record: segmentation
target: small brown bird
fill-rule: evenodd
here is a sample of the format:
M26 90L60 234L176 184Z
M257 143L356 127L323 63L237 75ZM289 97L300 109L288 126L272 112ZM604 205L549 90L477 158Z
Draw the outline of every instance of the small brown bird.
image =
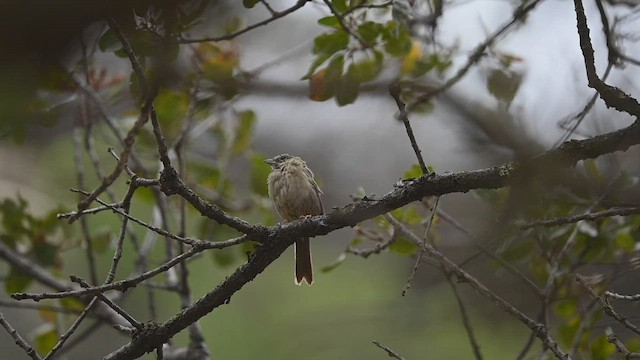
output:
M267 179L268 187L268 192L278 214L286 221L293 221L302 217L323 214L323 204L320 196L322 192L314 179L314 175L301 158L287 154L282 154L264 161L273 168ZM304 279L310 286L313 282L313 274L309 238L304 238L296 241L294 246L295 260L295 284L300 285Z

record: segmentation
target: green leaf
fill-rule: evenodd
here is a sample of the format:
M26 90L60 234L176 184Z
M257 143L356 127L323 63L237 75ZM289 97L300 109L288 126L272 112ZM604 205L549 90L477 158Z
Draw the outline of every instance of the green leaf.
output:
M384 29L384 25L374 22L368 21L358 26L357 31L363 40L369 44L374 44L377 39L382 33Z
M586 171L590 178L600 180L602 179L602 174L599 169L598 166L597 160L593 159L585 159L584 162L584 166Z
M12 199L5 199L0 206L0 211L2 214L2 224L8 236L15 236L25 234L27 231L25 222L28 217L25 211L27 206L27 202L22 197L18 196L17 202Z
M132 32L128 37L129 42L130 41L132 49L133 49L138 57L143 56L155 56L165 52L167 50L153 31L147 29L143 29Z
M555 304L555 313L559 316L565 318L571 318L577 315L578 305L575 299L569 299L565 300L562 300Z
M217 249L211 252L211 257L215 264L221 267L227 267L232 265L236 262L237 255L234 247L228 247L221 249Z
M159 93L154 102L154 104L163 132L167 135L177 135L182 129L182 121L188 112L189 106L189 94L182 92L164 90Z
M63 298L61 299L60 300L60 304L65 308L70 310L81 311L86 307L86 304L75 298Z
M58 247L50 244L43 240L44 241L38 241L34 243L33 253L37 263L45 267L49 267L55 265L58 259Z
M57 344L58 340L58 333L53 323L46 323L37 328L34 335L34 347L36 351L40 354L47 354Z
M249 256L255 253L255 252L260 245L258 242L252 241L248 241L241 244L240 248L242 252L242 254Z
M230 34L236 32L241 29L242 23L242 22L240 18L236 16L229 18L225 23L224 28L224 33L226 34Z
M238 113L238 124L236 130L236 134L232 148L232 152L236 154L242 153L248 149L251 143L253 132L254 126L256 121L256 117L255 113L251 110L246 110Z
M340 77L337 85L336 94L336 100L339 106L344 106L353 103L357 99L359 91L359 82L355 76L351 72L347 72L344 76Z
M522 74L517 72L504 69L494 69L489 74L487 81L487 89L495 98L509 105L513 101L522 82Z
M352 63L349 68L348 72L352 74L360 83L367 82L376 79L383 69L383 65L384 55L378 51L374 51L374 58Z
M14 236L10 236L6 234L0 234L0 242L1 242L9 246L10 248L15 249L16 242L16 238Z
M243 0L243 6L246 8L253 8L258 2L259 4L259 0Z
M302 80L310 80L317 68L330 58L331 58L331 55L323 54L319 54L312 63L312 64L307 72L301 79Z
M616 231L615 239L615 243L618 248L626 252L632 252L635 247L635 241L633 235L632 226L626 226L621 228Z
M115 34L110 28L100 37L98 44L99 48L103 52L112 52L116 50L121 49L122 46L119 40Z
M338 20L335 16L328 16L322 18L318 20L318 24L324 26L332 28L337 30L341 30L341 26Z
M309 79L309 99L316 101L325 101L332 97L335 93L338 82L342 74L344 57L340 55L334 57L331 62L326 68L319 71Z
M591 355L590 360L604 360L611 359L611 356L617 351L614 345L608 342L607 336L601 336L596 339L590 342L591 350Z
M421 177L423 174L422 170L419 164L416 163L411 166L404 174L403 179L415 179Z
M332 263L322 267L321 270L322 273L327 273L335 269L341 265L346 259L346 253L341 253Z
M18 292L22 292L28 287L32 280L32 278L21 271L13 267L11 267L10 271L5 280L5 291L9 294Z
M349 43L349 36L346 32L342 31L337 31L332 33L326 34L322 34L315 38L314 43L313 53L316 54L332 55L341 50L346 49Z
M342 13L348 10L347 3L346 5L346 0L332 0L332 2L334 6L336 9L337 10Z
M250 182L252 191L264 197L268 196L267 178L270 172L271 167L263 161L267 158L260 155L253 155L250 160L251 166Z
M419 223L423 220L423 217L419 214L414 206L406 206L408 207L398 208L390 213L399 221L411 225L415 225Z
M390 251L394 252L401 255L412 255L416 253L419 248L417 245L407 238L403 236L399 236L389 247Z
M111 242L112 237L112 233L108 227L101 227L96 233L92 235L91 239L93 248L94 251L99 254L103 254L108 249ZM136 191L137 194L140 191Z
M565 346L570 346L573 340L580 324L577 320L579 318L575 318L562 324L558 328L558 332L561 343Z
M386 25L382 33L385 42L384 46L386 52L393 56L403 56L409 53L412 47L412 44L408 27L404 24L400 24L393 20L391 20Z

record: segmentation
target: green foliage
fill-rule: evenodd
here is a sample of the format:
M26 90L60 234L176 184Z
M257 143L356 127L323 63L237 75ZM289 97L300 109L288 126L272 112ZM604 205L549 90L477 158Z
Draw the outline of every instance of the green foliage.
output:
M246 8L252 8L261 1L257 0L243 0L243 6Z
M36 331L34 335L34 347L39 354L47 354L55 346L58 341L59 336L58 332L53 324L49 323L45 323L39 327Z
M318 35L314 41L313 53L315 57L303 79L309 80L309 99L316 101L325 101L334 97L340 107L356 102L362 84L375 80L383 70L385 55L403 58L401 76L420 77L433 70L443 73L451 64L450 55L433 53L425 57L422 47L411 39L409 29L405 23L392 20L382 22L378 19L369 17L366 10L357 10L340 19L334 15L324 17L318 20L318 24L330 28L332 32ZM340 13L357 6L353 1L348 6L346 1L339 1L335 8L344 8ZM319 69L326 61L331 61L327 67ZM351 30L345 32L345 26ZM343 67L349 68L345 73ZM356 40L351 39L352 35Z
M5 291L9 294L18 292L22 292L27 289L32 282L32 278L16 268L12 267L9 272L5 280Z
M385 41L384 49L387 53L393 56L399 57L408 54L411 49L412 45L411 39L409 35L409 30L407 26L392 20L385 25L382 32L382 36Z
M389 250L397 254L405 256L414 255L418 251L419 247L409 239L403 236L399 236L389 247Z
M373 51L373 57L367 55L366 59L352 62L349 66L348 74L358 83L365 83L376 79L383 69L383 64L384 56L381 51Z
M59 250L61 242L58 238L61 232L68 229L68 225L63 225L64 223L57 220L56 215L62 209L55 209L41 217L34 216L27 210L28 204L26 200L18 195L16 200L8 198L0 203L0 215L2 219L0 233L0 240L6 245L16 250L20 244L27 249L24 254L43 267L48 268L60 265ZM11 267L5 281L5 289L7 293L20 292L26 289L31 282L31 278L26 275L16 268Z
M236 134L231 149L232 153L236 154L240 154L245 152L249 147L251 143L253 132L254 126L256 121L256 117L255 113L251 110L247 110L238 113L238 123L235 134Z
M497 99L506 104L507 106L511 104L517 93L522 82L522 74L512 70L498 68L490 71L487 80L487 89L491 95L492 95Z
M615 346L607 341L607 336L603 335L591 341L590 346L591 344L591 355L590 359L597 360L605 360L610 359L612 355L616 352Z
M265 163L266 157L257 154L253 154L250 159L251 165L251 172L250 176L251 186L252 191L257 194L264 197L268 196L267 178L270 172L271 168L269 165Z

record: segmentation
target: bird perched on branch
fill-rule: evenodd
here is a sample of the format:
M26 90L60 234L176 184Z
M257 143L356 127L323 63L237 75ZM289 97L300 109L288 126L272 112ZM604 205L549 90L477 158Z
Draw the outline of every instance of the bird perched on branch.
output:
M278 214L286 221L293 221L302 217L318 215L323 214L323 204L320 196L322 192L314 179L314 174L307 166L305 161L298 157L287 154L282 154L264 161L273 168L267 179L269 195ZM294 246L295 260L295 282L298 286L305 280L310 286L313 282L313 274L309 238L297 239Z

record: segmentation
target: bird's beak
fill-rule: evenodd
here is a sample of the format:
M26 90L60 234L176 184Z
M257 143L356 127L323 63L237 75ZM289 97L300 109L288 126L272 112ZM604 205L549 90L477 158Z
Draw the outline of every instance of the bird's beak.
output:
M273 159L265 159L264 162L269 165L272 166L276 165L275 164L275 160Z

